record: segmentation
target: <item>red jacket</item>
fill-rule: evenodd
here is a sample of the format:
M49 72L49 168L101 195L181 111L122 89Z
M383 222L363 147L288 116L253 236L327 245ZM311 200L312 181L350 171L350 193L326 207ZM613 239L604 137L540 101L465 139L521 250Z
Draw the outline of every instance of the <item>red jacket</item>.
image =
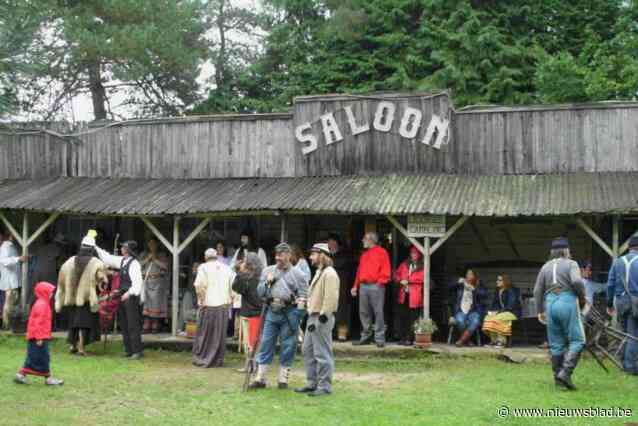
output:
M360 260L353 288L358 288L361 283L374 283L380 285L384 285L391 281L391 268L390 257L386 250L379 246L374 246L363 253Z
M400 264L399 268L396 270L394 279L397 284L404 280L408 281L409 308L419 308L423 307L423 296L424 274L424 269L422 268L409 272L409 261L407 260ZM405 303L406 294L403 286L402 285L399 294L399 303L401 304Z
M42 340L51 339L52 319L51 296L55 290L55 286L47 282L38 282L35 287L36 300L31 310L27 327L27 340Z

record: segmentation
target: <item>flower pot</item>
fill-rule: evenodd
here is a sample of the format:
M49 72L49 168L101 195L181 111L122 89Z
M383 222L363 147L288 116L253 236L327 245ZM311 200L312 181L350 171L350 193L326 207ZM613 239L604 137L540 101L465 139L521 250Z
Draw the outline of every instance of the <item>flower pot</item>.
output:
M415 333L415 346L418 348L424 349L430 347L431 345L431 333Z
M196 336L197 332L197 322L195 321L186 321L186 326L185 328L186 336L190 338L194 338Z

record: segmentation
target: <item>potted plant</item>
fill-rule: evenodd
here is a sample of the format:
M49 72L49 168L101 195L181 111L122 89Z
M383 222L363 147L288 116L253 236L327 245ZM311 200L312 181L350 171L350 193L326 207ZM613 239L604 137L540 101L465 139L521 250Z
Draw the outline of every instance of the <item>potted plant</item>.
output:
M436 324L431 318L420 318L415 322L413 327L415 334L415 346L423 349L428 348L431 344L432 340L431 339L433 333L439 329Z
M197 317L198 312L195 308L185 314L185 332L187 337L192 338L196 337L197 331Z

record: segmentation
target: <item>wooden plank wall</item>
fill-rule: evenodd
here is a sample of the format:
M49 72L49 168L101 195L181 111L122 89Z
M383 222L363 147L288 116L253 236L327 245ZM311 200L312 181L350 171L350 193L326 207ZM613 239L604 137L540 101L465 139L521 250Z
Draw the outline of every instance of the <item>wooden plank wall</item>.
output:
M457 113L454 120L453 137L454 144L451 148L447 171L451 173L478 174L541 174L550 173L620 171L637 171L638 165L635 160L638 155L638 105L630 103L617 104L565 107L498 109L490 111L472 111Z
M38 179L56 177L66 174L66 161L69 142L48 134L40 133L16 136L4 128L0 128L0 179ZM64 133L69 131L68 127L61 123L48 123L44 125L40 123L10 126L15 131L26 131L43 127Z
M247 116L214 117L197 120L190 119L127 124L106 129L82 137L82 143L74 147L71 156L71 175L86 177L188 178L261 177L294 176L294 158L290 149L292 133L290 116L284 114Z

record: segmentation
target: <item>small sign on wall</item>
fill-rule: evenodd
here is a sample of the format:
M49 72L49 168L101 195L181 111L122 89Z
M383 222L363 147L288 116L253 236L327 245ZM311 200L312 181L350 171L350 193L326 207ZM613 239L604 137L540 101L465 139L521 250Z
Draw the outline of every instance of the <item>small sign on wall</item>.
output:
M407 230L410 237L417 238L427 237L434 238L442 237L446 231L446 217L443 215L410 215L408 218L408 225Z

